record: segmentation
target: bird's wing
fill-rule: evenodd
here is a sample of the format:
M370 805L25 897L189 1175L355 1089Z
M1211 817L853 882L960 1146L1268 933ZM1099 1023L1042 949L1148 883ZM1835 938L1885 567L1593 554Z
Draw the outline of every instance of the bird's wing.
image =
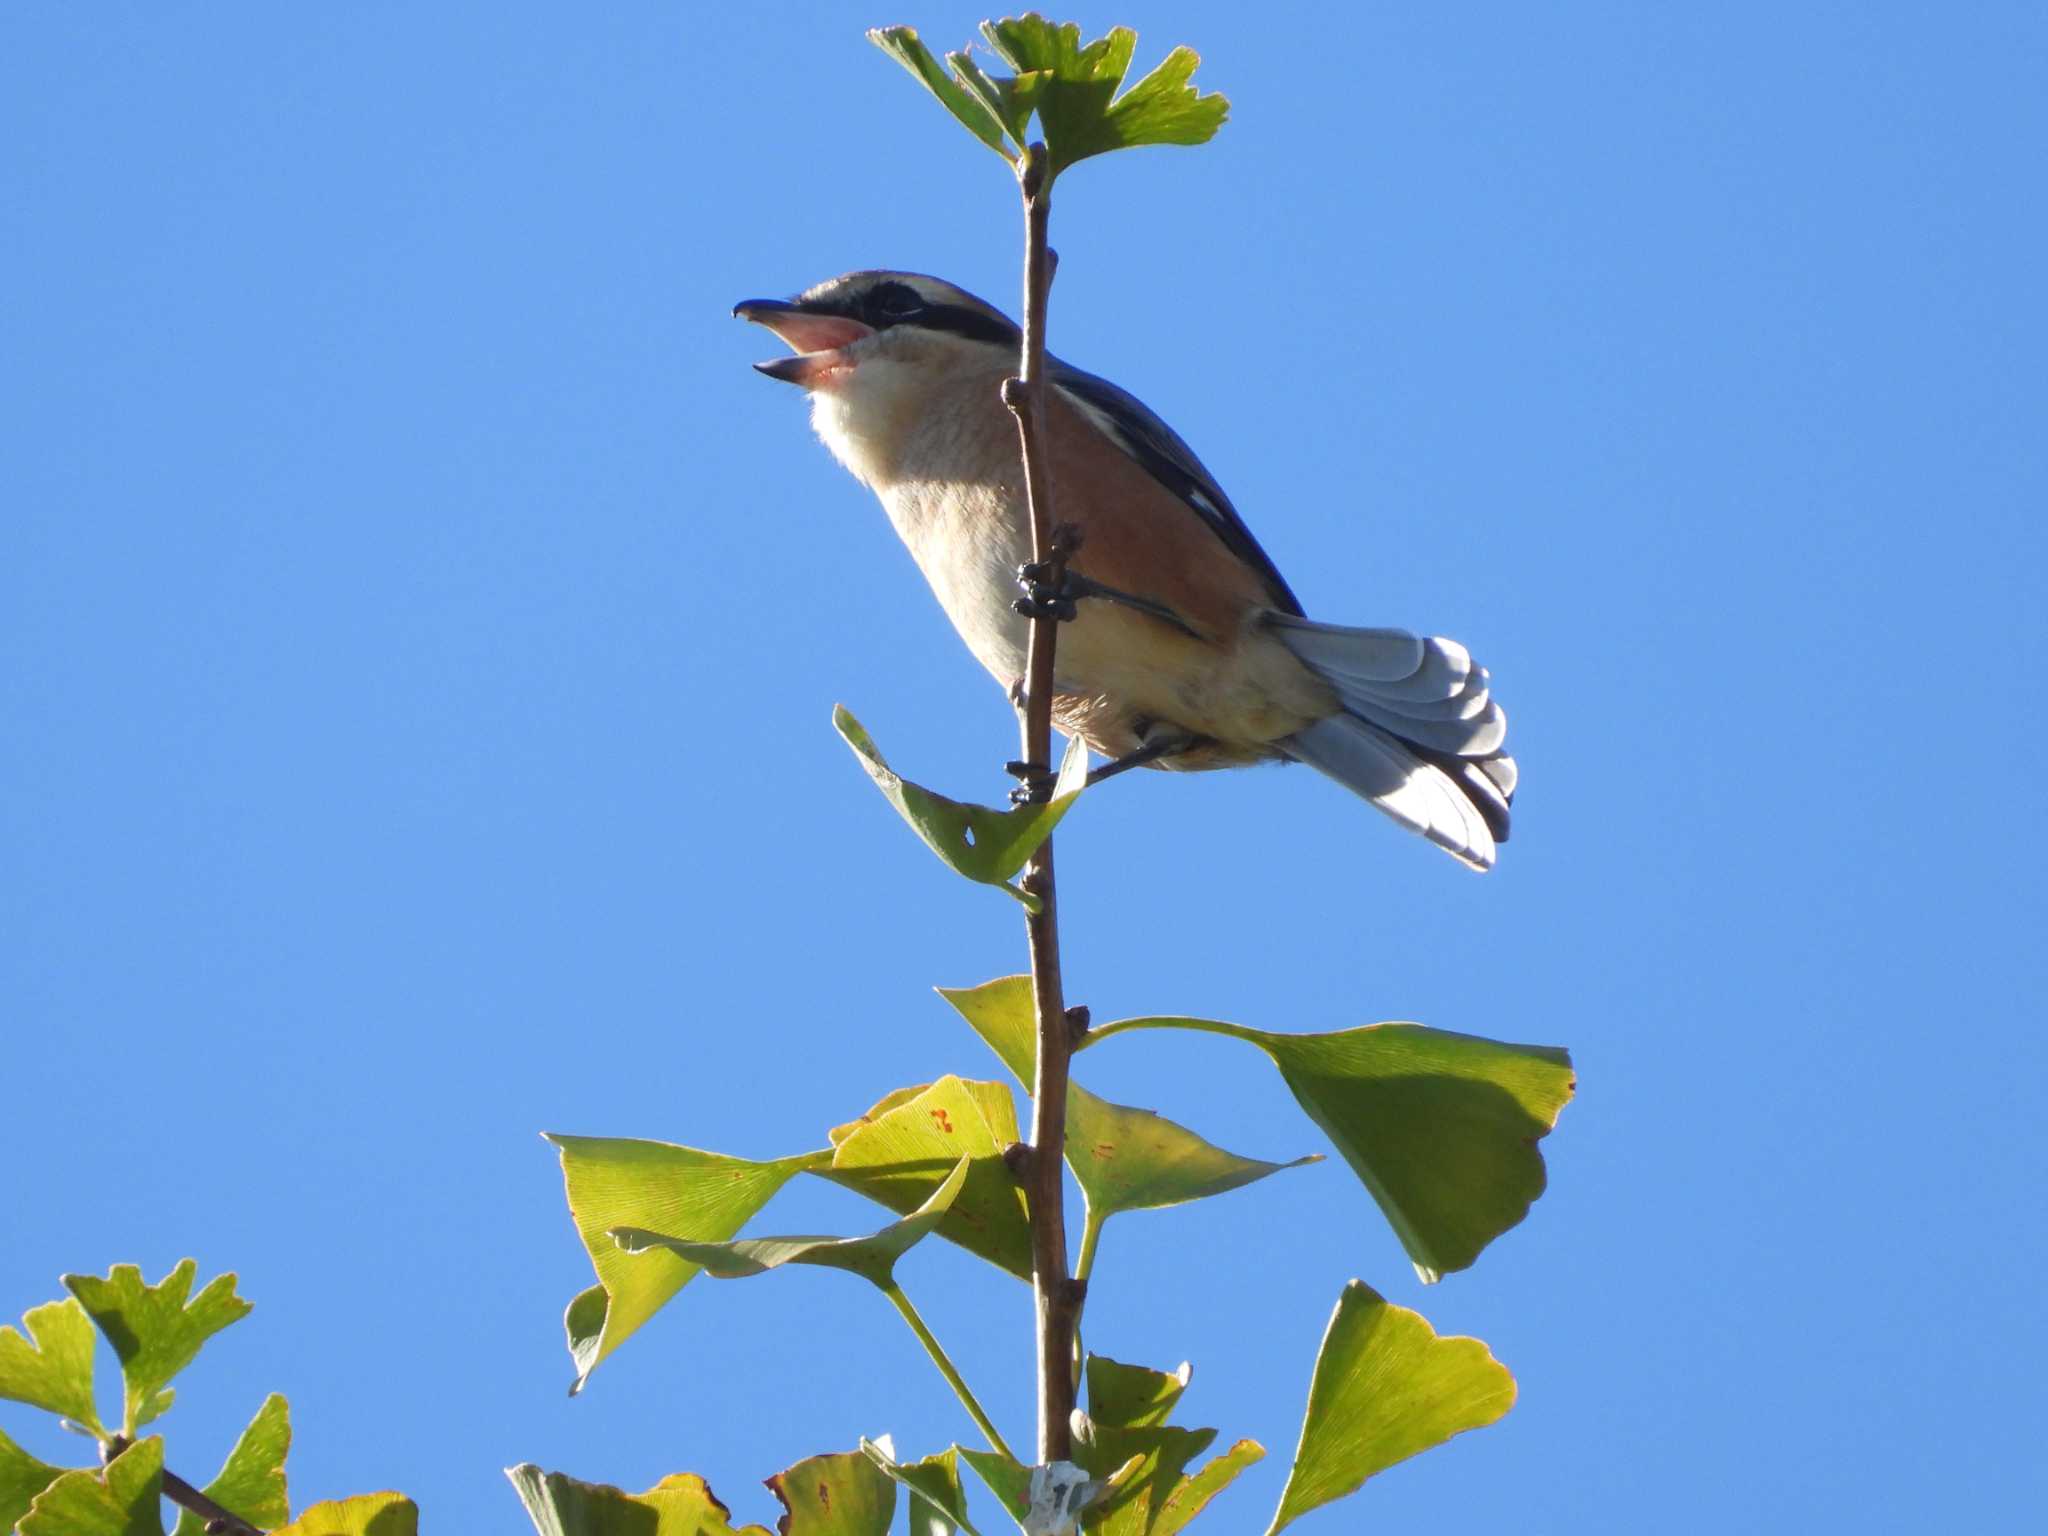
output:
M1217 483L1186 443L1142 402L1109 381L1049 358L1050 381L1113 443L1198 516L1235 555L1257 572L1270 592L1274 609L1299 617L1303 611L1298 600Z

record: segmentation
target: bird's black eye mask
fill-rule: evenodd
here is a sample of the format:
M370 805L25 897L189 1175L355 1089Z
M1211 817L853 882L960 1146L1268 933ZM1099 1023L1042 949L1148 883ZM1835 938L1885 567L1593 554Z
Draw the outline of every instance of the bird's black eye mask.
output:
M1020 331L1007 320L966 305L932 303L908 284L891 280L876 284L851 302L834 308L880 331L896 326L912 326L1013 348L1020 343Z
M921 295L903 282L887 281L877 285L863 295L860 304L860 318L879 330L898 323L916 321L929 307Z

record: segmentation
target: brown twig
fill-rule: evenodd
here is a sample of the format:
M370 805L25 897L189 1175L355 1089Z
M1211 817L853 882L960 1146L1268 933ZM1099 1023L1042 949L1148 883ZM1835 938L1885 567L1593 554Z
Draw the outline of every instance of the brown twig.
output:
M1069 1274L1064 1216L1064 1143L1069 1061L1073 1040L1063 996L1052 841L1049 837L1027 865L1022 885L1040 904L1027 921L1037 1033L1031 1156L1022 1160L1031 1228L1036 1332L1038 1431L1037 1454L1040 1464L1071 1459L1070 1415L1076 1402L1073 1351L1080 1297ZM1046 309L1055 260L1047 244L1049 196L1046 149L1034 143L1018 164L1027 229L1021 372L1003 388L1003 399L1018 421L1025 487L1032 524L1033 557L1054 589L1059 587L1072 541L1055 536L1049 466L1041 438L1046 362ZM1050 780L1051 712L1058 619L1043 611L1031 622L1021 722L1024 761L1041 771L1039 783Z
M199 1517L210 1536L266 1536L262 1530L217 1503L177 1474L166 1469L161 1472L161 1494L173 1503ZM116 1435L103 1442L101 1449L102 1465L112 1461L130 1446L131 1442L124 1436Z

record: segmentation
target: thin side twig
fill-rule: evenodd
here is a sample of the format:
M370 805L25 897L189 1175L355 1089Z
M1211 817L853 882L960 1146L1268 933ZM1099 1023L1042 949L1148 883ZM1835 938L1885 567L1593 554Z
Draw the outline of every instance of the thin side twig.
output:
M1070 1418L1075 1402L1073 1346L1079 1311L1079 1290L1069 1275L1064 1214L1064 1142L1071 1034L1067 1021L1061 970L1052 841L1049 837L1027 865L1022 885L1038 899L1041 909L1027 918L1037 1038L1031 1156L1022 1162L1032 1238L1038 1414L1038 1462L1068 1461L1072 1452ZM1046 311L1054 261L1047 242L1049 199L1045 146L1033 144L1018 166L1027 225L1021 375L1005 384L1002 397L1018 421L1024 478L1032 526L1033 558L1056 589L1064 569L1069 542L1055 537L1048 458L1042 442L1046 359ZM1054 665L1058 620L1043 612L1031 622L1021 724L1024 761L1049 776Z

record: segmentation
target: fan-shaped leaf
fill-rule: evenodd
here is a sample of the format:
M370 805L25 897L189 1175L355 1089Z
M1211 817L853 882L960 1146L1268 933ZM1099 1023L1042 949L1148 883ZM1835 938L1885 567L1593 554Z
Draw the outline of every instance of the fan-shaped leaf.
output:
M1019 1139L1014 1104L1004 1085L949 1076L909 1096L890 1094L855 1126L836 1133L830 1166L815 1171L901 1214L917 1209L963 1156L972 1161L964 1186L939 1228L938 1234L1027 1281L1031 1272L1029 1223L1024 1196L1000 1155Z
M950 799L904 779L891 770L861 723L842 706L835 709L833 722L879 788L904 819L946 864L969 879L1006 890L1034 913L1040 908L1036 898L1009 882L1051 834L1086 784L1087 752L1079 738L1071 738L1051 799L1003 811Z
M1148 1110L1114 1104L1073 1083L1069 1085L1067 1159L1086 1197L1089 1223L1095 1227L1116 1212L1169 1206L1226 1192L1288 1168L1322 1160L1317 1153L1284 1164L1245 1158L1216 1147L1193 1132ZM1036 1035L1030 977L1013 975L970 989L938 989L1029 1091L1035 1075Z
M71 1420L96 1433L103 1433L93 1396L94 1332L90 1319L74 1297L34 1307L23 1316L27 1337L12 1327L0 1327L0 1396L36 1406Z
M218 1476L202 1490L207 1498L259 1529L283 1525L290 1518L284 1466L291 1439L286 1398L274 1393L265 1400L232 1449ZM206 1521L190 1510L181 1511L173 1536L205 1536Z
M693 1474L672 1474L641 1494L629 1494L616 1487L585 1482L523 1463L506 1471L539 1536L770 1536L765 1527L753 1524L738 1530L730 1524L730 1510L712 1494L707 1482Z
M116 1265L106 1278L82 1275L65 1275L64 1281L111 1344L122 1366L125 1388L125 1434L151 1422L170 1406L173 1396L164 1386L195 1357L206 1341L253 1310L250 1303L234 1295L235 1275L216 1276L196 1297L190 1295L197 1262L185 1258L158 1285L146 1285L135 1265Z
M126 1447L98 1475L86 1470L66 1472L44 1488L18 1526L19 1536L162 1536L161 1511L163 1443L160 1437L151 1437Z
M788 1511L780 1523L781 1536L887 1536L896 1503L896 1484L861 1451L808 1458L765 1481Z
M1300 1515L1356 1491L1366 1479L1461 1432L1494 1423L1511 1408L1517 1391L1512 1377L1477 1338L1439 1337L1420 1314L1392 1304L1355 1279L1343 1292L1320 1347L1295 1462L1267 1536L1272 1536Z
M412 1500L397 1492L385 1491L315 1504L288 1525L274 1530L270 1536L418 1536L418 1510Z
M756 1162L654 1141L548 1135L560 1153L570 1212L601 1283L571 1301L564 1320L578 1375L570 1391L579 1391L595 1367L699 1273L697 1266L672 1253L658 1252L640 1258L626 1253L607 1235L613 1227L636 1226L699 1240L719 1241L733 1236L796 1172L828 1166L831 1153L822 1151L770 1162Z
M11 1532L39 1494L65 1473L66 1469L44 1463L0 1432L0 1532Z
M1179 1028L1226 1035L1253 1043L1271 1057L1304 1110L1323 1128L1380 1205L1425 1283L1469 1266L1492 1239L1519 1222L1546 1185L1545 1167L1535 1144L1552 1129L1574 1086L1570 1056L1560 1048L1506 1044L1406 1023L1377 1024L1324 1034L1278 1034L1216 1021L1177 1017L1128 1020L1100 1027L1082 1040L1083 1048L1130 1029Z

